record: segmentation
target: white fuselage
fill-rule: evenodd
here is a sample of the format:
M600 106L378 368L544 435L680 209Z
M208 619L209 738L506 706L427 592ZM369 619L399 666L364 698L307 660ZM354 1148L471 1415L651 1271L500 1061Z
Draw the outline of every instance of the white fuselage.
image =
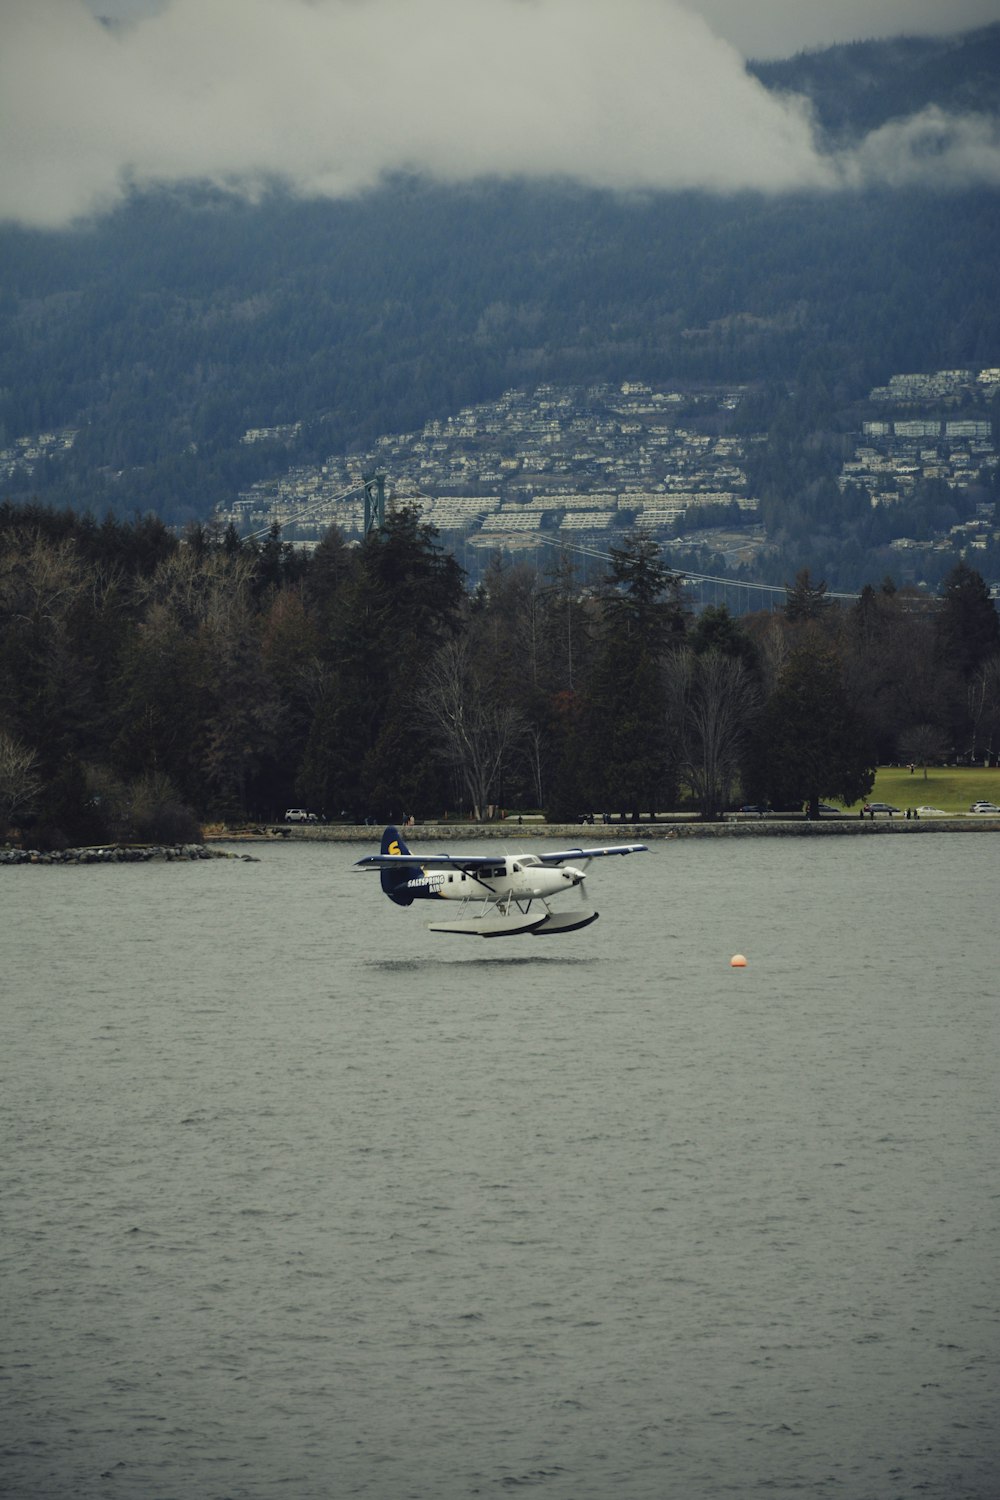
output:
M570 866L554 868L544 866L530 856L523 858L507 856L470 874L460 869L431 869L423 872L420 878L406 883L414 895L461 901L480 900L494 902L544 900L566 893L579 886L584 877L583 871Z

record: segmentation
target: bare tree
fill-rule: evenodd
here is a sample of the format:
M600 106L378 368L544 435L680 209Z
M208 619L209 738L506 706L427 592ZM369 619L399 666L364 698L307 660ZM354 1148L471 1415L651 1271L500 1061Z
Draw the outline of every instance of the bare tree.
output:
M783 615L770 614L757 617L751 621L748 632L756 647L760 664L763 687L766 694L770 695L776 687L791 650L787 625Z
M507 764L525 736L525 720L520 712L496 693L472 660L467 637L446 642L432 658L422 684L420 712L439 758L459 773L475 818L482 819L496 801Z
M941 762L948 753L948 739L939 726L926 722L913 725L902 733L899 740L899 750L903 760L912 765L919 764L923 771L923 779L927 781L927 767L929 762Z
M0 730L0 833L4 832L19 817L34 810L36 800L41 789L41 781L35 770L37 757L35 753L5 731Z
M544 807L545 797L544 757L546 738L542 729L535 723L526 724L523 740L523 758L533 787L535 806Z
M730 801L746 733L760 703L756 684L740 660L713 650L699 656L686 649L673 654L667 665L668 712L680 776L688 783L705 820L717 817Z
M1000 655L992 655L975 669L967 683L967 702L972 733L970 751L973 760L983 759L987 763L994 758L1000 733Z
M216 551L200 554L192 547L183 547L160 562L151 577L138 579L134 587L136 602L147 611L157 604L164 605L183 628L189 631L202 622L216 628L226 624L233 613L245 609L249 601L255 566L253 557L243 552L233 555Z
M0 559L0 619L31 624L36 627L62 621L88 588L87 575L74 543L68 540L50 543L28 532L14 533Z

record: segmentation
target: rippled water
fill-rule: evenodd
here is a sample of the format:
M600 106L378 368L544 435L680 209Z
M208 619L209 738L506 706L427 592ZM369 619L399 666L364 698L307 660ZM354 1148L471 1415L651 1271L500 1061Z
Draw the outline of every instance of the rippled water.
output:
M258 848L260 861L3 871L0 889L3 1366L0 1370L0 1490L15 1497L448 1499L530 1487L559 1500L773 1496L995 1500L998 1484L997 840L986 834L913 838L683 842L592 870L600 923L571 937L483 942L426 934L419 909L396 910L350 864L360 847L304 844Z

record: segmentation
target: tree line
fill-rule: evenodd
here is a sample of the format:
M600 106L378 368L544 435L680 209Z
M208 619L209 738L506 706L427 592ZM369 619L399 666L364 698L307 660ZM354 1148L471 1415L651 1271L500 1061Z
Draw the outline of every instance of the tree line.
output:
M546 574L498 553L475 589L415 510L391 510L383 532L352 545L333 527L312 554L289 547L275 527L262 543L195 524L181 540L153 516L128 522L9 502L0 507L0 823L39 846L192 837L205 821L271 821L296 804L332 820L491 815L504 808L537 808L559 822L601 812L630 819L683 806L713 820L736 801L817 809L822 796L854 802L871 790L875 765L888 760L988 759L1000 752L1000 618L981 575L960 562L933 598L883 581L845 608L803 569L787 587L784 609L736 619L723 606L694 615L655 541L637 532L611 551L605 577L584 585L570 556L560 555Z

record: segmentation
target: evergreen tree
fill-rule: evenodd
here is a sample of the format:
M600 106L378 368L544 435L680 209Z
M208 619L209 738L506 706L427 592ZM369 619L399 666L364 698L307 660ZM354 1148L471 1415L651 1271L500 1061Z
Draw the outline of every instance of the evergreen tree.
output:
M678 580L661 561L658 545L640 533L630 538L623 548L612 549L611 568L602 597L602 621L595 663L585 695L583 773L593 804L637 816L642 809L652 812L665 800L672 800L673 779L666 728L666 695L662 667L669 646L681 643L686 622Z
M786 585L786 599L785 610L786 618L791 622L813 621L819 619L830 603L826 596L827 586L825 581L814 584L808 568L803 568L796 575L794 585Z
M942 659L955 667L966 678L1000 648L1000 621L995 604L981 575L964 562L959 562L947 575L940 589L941 605L938 615L938 643Z
M850 804L867 795L874 783L874 763L864 725L845 689L841 666L835 651L816 637L798 646L789 657L776 690L764 709L757 745L756 778L773 806L807 805L810 818L818 817L818 804L821 797L837 797Z
M758 653L753 641L737 619L733 617L726 606L705 608L691 626L687 634L687 644L697 656L714 651L738 661L751 673L759 672Z

